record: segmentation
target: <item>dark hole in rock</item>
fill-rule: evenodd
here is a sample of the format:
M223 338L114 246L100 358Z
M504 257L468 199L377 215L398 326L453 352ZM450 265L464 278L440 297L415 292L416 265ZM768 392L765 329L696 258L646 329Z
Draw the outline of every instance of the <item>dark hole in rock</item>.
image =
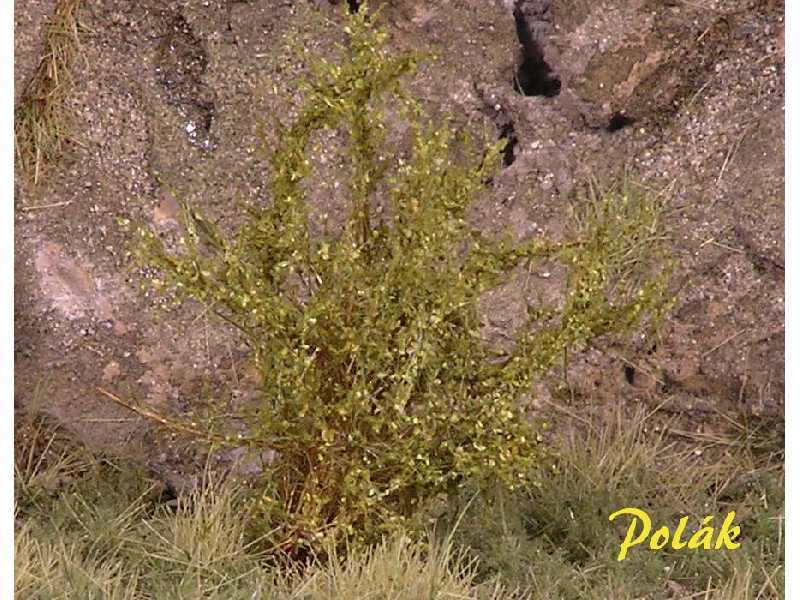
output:
M154 499L154 503L163 505L169 512L175 512L179 503L179 495L174 486L167 482L163 481L162 480L163 486L161 490Z
M555 97L561 92L561 82L559 77L553 73L552 69L544 59L544 55L541 46L534 38L528 26L525 16L519 9L515 9L514 13L517 35L522 48L522 60L517 72L513 83L515 91L526 96L534 96Z
M607 131L612 133L620 130L633 124L636 121L621 111L617 111L612 116L606 128Z
M348 0L347 4L348 4L350 14L351 13L357 13L360 7L360 3L359 0Z
M508 167L512 165L515 159L514 152L515 147L518 145L518 141L513 122L507 122L501 129L500 134L500 138L506 140L506 144L503 153L502 163L504 167Z
M626 381L630 384L634 384L635 369L632 367L628 365L627 364L624 368L624 373Z
M213 150L215 145L210 132L216 113L214 97L214 92L203 81L208 63L208 57L200 39L194 35L192 28L181 13L169 18L166 33L157 49L155 66L157 78L165 92L167 101L176 109L184 121L185 130L190 142L208 150Z
M483 111L491 120L494 126L498 131L498 141L503 140L506 142L501 154L501 164L503 168L511 166L515 160L514 152L518 144L518 137L516 133L514 122L500 105L488 101L481 90L476 87L477 94L484 102ZM489 177L482 180L483 185L490 186L494 183L493 178ZM481 168L483 167L486 154L484 154L481 161Z

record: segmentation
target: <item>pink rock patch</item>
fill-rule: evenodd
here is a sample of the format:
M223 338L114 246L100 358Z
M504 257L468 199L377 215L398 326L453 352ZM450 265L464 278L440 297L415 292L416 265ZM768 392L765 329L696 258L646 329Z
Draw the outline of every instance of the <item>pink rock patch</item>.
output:
M119 363L115 361L111 361L103 370L103 375L102 377L103 381L110 382L120 375L121 371Z
M180 209L178 202L173 198L169 196L164 196L159 205L154 208L153 217L154 224L160 227L177 226L178 222L177 216Z
M109 320L113 318L113 310L107 299L98 294L95 283L83 267L73 260L67 257L60 245L52 242L45 242L36 254L35 267L40 277L40 283L43 294L48 298L52 305L70 319L80 318L93 311L99 320Z

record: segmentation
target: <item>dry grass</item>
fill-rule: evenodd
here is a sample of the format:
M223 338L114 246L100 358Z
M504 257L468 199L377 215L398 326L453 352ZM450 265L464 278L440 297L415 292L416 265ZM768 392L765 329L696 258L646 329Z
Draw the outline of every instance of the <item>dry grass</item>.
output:
M464 553L446 542L442 543L432 539L425 543L414 542L401 535L390 538L368 552L355 552L345 559L335 557L323 564L316 565L302 573L285 575L276 580L276 589L283 590L277 597L288 600L326 600L374 598L404 600L466 600L471 599L494 600L509 599L516 596L494 581L481 585L476 583L477 570L474 561L468 560Z
M392 598L403 600L484 598L490 600L510 597L496 584L477 584L475 565L447 543L417 543L402 535L390 539L366 552L361 551L315 563L305 568L267 566L247 536L247 522L241 490L207 476L193 493L183 496L175 509L154 501L147 478L118 463L109 463L81 448L60 446L61 438L40 423L34 425L28 435L18 437L15 478L17 528L14 541L15 597L48 599L58 597L125 600L152 598L216 599L343 600L362 598Z
M627 415L621 411L597 424L582 418L560 423L552 468L541 472L541 486L518 496L499 495L474 501L454 541L471 549L483 577L497 577L505 586L525 590L529 599L544 600L567 598L667 598L718 600L779 598L783 589L783 472L782 439L754 422L724 414L730 428L713 440L719 451L698 454L681 439L674 439L663 425L657 429L650 413L642 411ZM617 530L609 526L608 515L624 506L644 507L656 523L674 524L684 514L697 524L704 515L720 515L734 509L745 536L741 548L734 552L633 551L623 563L615 561L621 537Z
M128 468L70 447L38 425L19 438L15 477L17 530L15 537L15 588L19 598L186 598L317 600L380 598L401 600L526 598L531 600L667 598L705 600L753 600L779 598L783 590L783 491L782 458L771 451L782 442L752 422L732 418L730 431L713 439L725 451L711 464L676 446L663 431L654 432L648 414L620 415L601 424L577 426L558 439L556 468L543 471L540 488L528 490L517 497L467 497L467 507L455 505L452 521L443 516L436 527L446 534L418 542L399 534L370 549L362 548L300 568L266 564L247 535L247 501L239 488L209 479L171 509L149 495L150 480ZM746 534L742 548L734 553L655 553L636 549L623 564L615 560L620 537L608 524L608 514L623 505L647 506L657 522L674 522L677 514L719 514L736 509Z
M43 54L35 73L27 85L15 110L15 152L19 169L24 178L36 184L40 182L46 170L60 158L65 143L69 138L70 121L64 102L70 83L70 70L79 47L79 26L77 14L83 0L57 0L54 12L46 27Z

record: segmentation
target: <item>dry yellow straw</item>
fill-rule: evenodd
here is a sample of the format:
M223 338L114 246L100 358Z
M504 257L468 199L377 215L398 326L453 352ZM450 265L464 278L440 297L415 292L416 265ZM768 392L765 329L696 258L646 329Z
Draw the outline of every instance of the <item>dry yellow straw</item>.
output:
M46 27L43 54L33 76L27 85L15 110L15 150L20 172L35 184L39 182L45 170L59 158L68 135L68 116L65 109L64 102L70 79L69 75L72 62L77 52L79 41L79 30L77 15L82 0L57 0L54 12Z

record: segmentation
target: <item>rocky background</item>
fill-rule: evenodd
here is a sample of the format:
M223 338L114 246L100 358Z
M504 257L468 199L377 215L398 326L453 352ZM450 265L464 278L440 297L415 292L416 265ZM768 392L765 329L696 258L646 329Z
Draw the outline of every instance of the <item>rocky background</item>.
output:
M538 391L541 405L555 404L581 414L600 414L609 403L644 404L686 430L701 432L718 426L718 412L739 414L782 430L784 370L784 2L773 0L522 0L516 3L487 0L390 0L382 12L396 48L439 47L439 59L423 68L413 85L431 111L508 140L503 170L474 211L475 222L490 230L511 226L520 238L561 234L572 196L589 180L609 181L628 170L664 198L670 210L676 303L660 338L623 346L607 342L568 359L566 368ZM165 231L178 227L174 193L209 212L223 227L235 222L240 203L267 201L267 171L257 152L259 122L289 108L272 105L264 91L267 79L288 86L296 72L276 63L286 32L310 30L320 46L341 35L335 25L356 2L249 0L103 0L86 4L80 13L85 29L67 104L75 117L74 142L58 167L35 190L18 176L15 182L15 408L43 411L89 444L142 458L171 482L193 471L192 452L155 434L151 425L98 395L97 385L160 410L189 410L204 397L227 390L233 404L252 395L255 385L242 343L195 305L164 312L157 300L142 293L126 258L127 236L116 219L151 223ZM15 97L36 69L53 0L15 2ZM558 273L532 271L487 298L487 328L499 331L513 329L527 298L559 288Z

